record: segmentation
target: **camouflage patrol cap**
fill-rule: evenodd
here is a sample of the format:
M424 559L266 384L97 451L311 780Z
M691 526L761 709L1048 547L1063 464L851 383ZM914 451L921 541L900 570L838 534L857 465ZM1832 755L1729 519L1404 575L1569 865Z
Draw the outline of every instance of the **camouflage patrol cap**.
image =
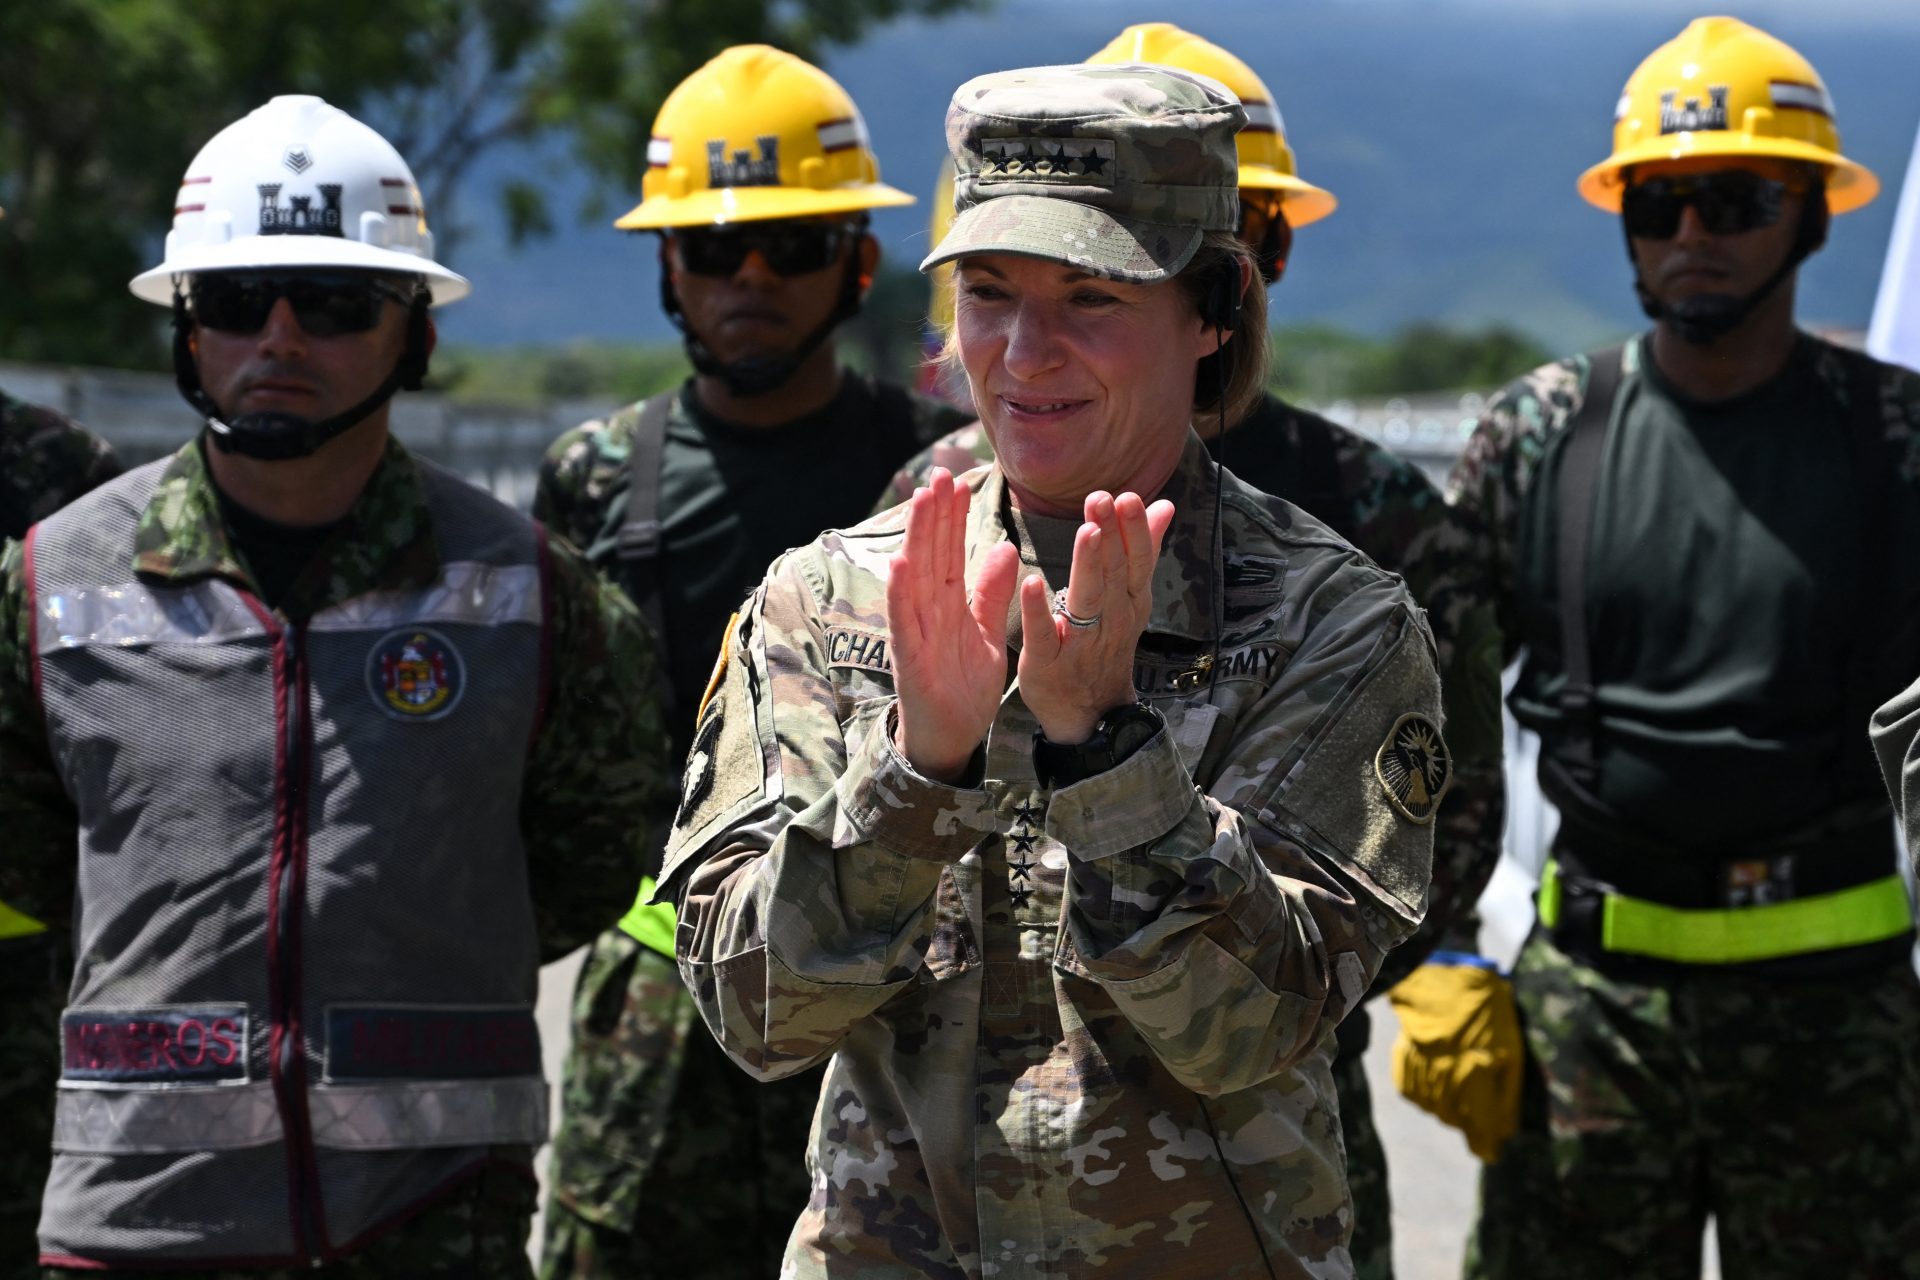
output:
M976 77L957 89L946 116L947 141L956 168L953 226L921 265L922 272L969 254L1008 253L1054 260L1109 278L1143 284L1170 279L1192 258L1207 230L1235 231L1240 221L1235 135L1247 118L1234 94L1212 79L1176 69L1145 65L1075 65L1021 69Z

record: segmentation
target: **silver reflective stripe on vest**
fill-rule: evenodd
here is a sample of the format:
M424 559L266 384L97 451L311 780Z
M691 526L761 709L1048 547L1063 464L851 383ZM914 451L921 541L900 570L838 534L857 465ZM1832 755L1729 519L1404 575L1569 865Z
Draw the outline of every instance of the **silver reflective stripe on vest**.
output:
M213 645L265 633L265 627L236 589L222 581L209 580L157 592L140 583L66 587L41 597L36 622L36 645L41 654L96 645L131 646L158 644Z
M548 1134L548 1087L542 1078L534 1076L494 1079L317 1086L307 1093L314 1141L317 1146L359 1150L391 1150L507 1144L542 1145Z
M68 1153L124 1154L241 1149L279 1141L282 1130L270 1081L249 1084L203 1087L172 1086L124 1089L62 1086L58 1091L53 1142L55 1150Z
M534 565L492 565L464 560L445 564L437 582L424 589L370 592L324 610L311 619L310 629L319 632L378 630L435 623L492 626L519 623L538 625L543 621L539 568Z

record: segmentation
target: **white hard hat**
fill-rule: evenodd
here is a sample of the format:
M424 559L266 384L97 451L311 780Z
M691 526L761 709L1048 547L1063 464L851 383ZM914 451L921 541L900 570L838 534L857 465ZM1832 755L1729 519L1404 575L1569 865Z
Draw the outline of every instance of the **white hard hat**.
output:
M288 268L376 270L422 276L436 305L458 300L471 292L468 280L436 263L420 192L409 167L389 143L366 125L315 96L280 96L221 131L200 150L183 177L162 264L132 279L130 290L145 301L171 306L176 277L211 271Z

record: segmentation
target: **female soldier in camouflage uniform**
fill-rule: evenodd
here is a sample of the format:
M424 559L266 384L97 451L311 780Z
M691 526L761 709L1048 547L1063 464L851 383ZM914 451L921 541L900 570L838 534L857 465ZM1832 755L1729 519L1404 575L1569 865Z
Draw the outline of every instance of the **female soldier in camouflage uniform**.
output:
M832 1056L808 1158L813 1190L787 1245L786 1274L798 1277L1140 1275L1350 1277L1348 1205L1330 1064L1333 1029L1424 908L1434 809L1449 780L1430 637L1404 588L1296 507L1248 488L1211 463L1189 424L1197 381L1211 412L1241 412L1264 380L1265 300L1237 224L1234 134L1245 113L1215 82L1157 66L1043 68L982 77L960 87L947 118L959 216L924 267L959 262L955 345L999 457L957 482L942 471L904 507L778 560L732 629L694 743L663 882L679 905L678 957L706 1021L731 1055L755 1076L778 1079Z

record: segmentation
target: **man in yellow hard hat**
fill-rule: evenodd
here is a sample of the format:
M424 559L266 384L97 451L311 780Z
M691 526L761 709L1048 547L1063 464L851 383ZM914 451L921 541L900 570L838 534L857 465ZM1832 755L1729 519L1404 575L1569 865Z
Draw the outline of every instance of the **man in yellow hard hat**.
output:
M1417 467L1367 439L1267 393L1246 416L1226 425L1202 414L1194 420L1213 457L1242 479L1308 510L1385 567L1400 573L1429 613L1444 681L1447 741L1454 755L1456 781L1437 814L1427 917L1419 932L1389 955L1373 990L1390 988L1441 945L1470 952L1475 944L1467 918L1499 859L1504 810L1497 640L1470 538L1452 520L1439 490ZM1242 237L1254 250L1266 284L1276 284L1286 267L1295 229L1324 217L1337 207L1333 194L1300 178L1280 113L1266 84L1238 56L1171 23L1130 26L1088 61L1099 64L1152 63L1207 75L1239 96L1249 121L1237 136ZM1341 1022L1333 1065L1353 1209L1350 1251L1359 1280L1389 1280L1392 1274L1391 1219L1385 1152L1375 1126L1362 1056L1371 1031L1364 1006ZM936 464L957 474L992 457L984 431L974 425L953 434L903 468L882 502L902 501Z
M1814 68L1788 45L1742 22L1717 16L1696 21L1638 66L1618 102L1611 155L1580 177L1580 194L1621 219L1638 293L1653 327L1623 346L1549 364L1512 384L1490 406L1452 478L1455 503L1482 535L1507 655L1526 654L1510 705L1542 738L1540 781L1563 815L1538 894L1539 918L1512 975L1527 1052L1517 1129L1486 1168L1466 1272L1473 1277L1697 1277L1703 1226L1712 1215L1727 1276L1920 1276L1920 986L1910 961L1914 931L1881 782L1863 736L1872 711L1912 679L1920 649L1920 560L1890 551L1920 540L1920 376L1805 334L1793 322L1798 266L1826 240L1829 220L1871 200L1877 180L1841 152L1831 98Z
M913 199L882 183L861 115L845 90L813 65L768 46L728 48L670 93L655 121L641 203L614 225L660 234L662 306L680 329L695 373L683 387L567 432L548 451L534 511L628 593L651 623L664 656L662 689L676 759L708 750L693 732L727 620L778 553L863 516L869 499L900 461L963 419L956 411L839 364L833 336L859 310L881 256L867 214ZM654 885L649 875L631 912L591 947L576 993L541 1270L548 1277L773 1277L789 1230L811 1195L805 1153L821 1072L762 1086L731 1064L703 1028L675 967L672 906L646 906ZM704 795L695 781L681 801L696 805Z

